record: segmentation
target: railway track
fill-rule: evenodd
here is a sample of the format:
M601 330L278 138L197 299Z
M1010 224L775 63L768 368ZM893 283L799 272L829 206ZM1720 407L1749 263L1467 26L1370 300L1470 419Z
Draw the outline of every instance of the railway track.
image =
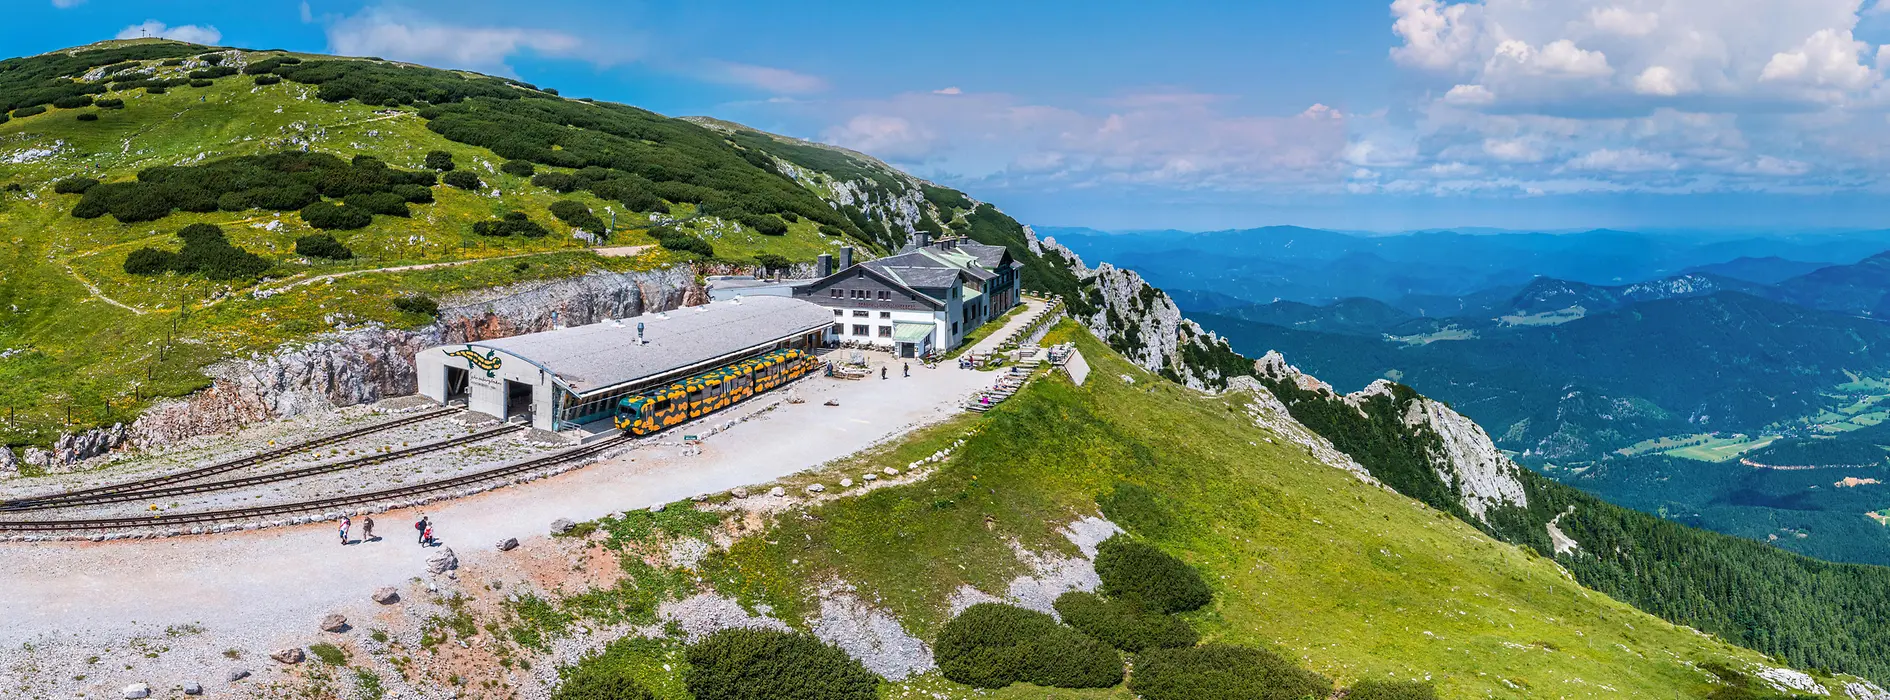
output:
M147 490L153 488L202 478L262 464L307 450L341 442L395 428L414 424L460 412L459 408L447 408L411 415L355 429L332 434L208 466L167 475L122 483L76 490L52 495L0 502L0 511L24 510L41 503L79 499L99 494Z
M39 521L0 521L0 533L20 533L43 532L67 533L79 531L153 527L204 525L356 508L460 489L485 482L526 474L551 466L595 455L633 440L632 436L620 435L599 442L512 464L432 482L360 494L327 498L295 503L180 514L155 514L151 516Z
M280 472L211 482L142 488L128 491L109 491L0 505L0 511L15 512L109 504L229 490L298 479L379 464L483 441L525 429L524 425L508 424L493 429L398 450L376 453L357 458Z

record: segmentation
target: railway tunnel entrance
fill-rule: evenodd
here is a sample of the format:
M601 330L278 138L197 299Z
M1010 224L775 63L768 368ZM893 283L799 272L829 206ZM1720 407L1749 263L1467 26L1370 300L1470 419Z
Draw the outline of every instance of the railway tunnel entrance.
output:
M508 420L512 418L521 416L527 418L529 422L533 416L534 388L532 384L511 380L505 380L505 413L504 418Z
M445 403L449 404L468 401L469 397L470 373L467 368L453 367L446 367L445 372Z

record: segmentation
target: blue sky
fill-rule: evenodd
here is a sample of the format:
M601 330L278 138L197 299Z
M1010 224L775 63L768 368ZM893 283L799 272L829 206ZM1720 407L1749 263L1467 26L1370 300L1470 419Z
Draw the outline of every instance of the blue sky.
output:
M441 0L224 1L12 0L10 22L0 28L0 54L31 54L142 31L226 45L372 55L515 76L568 94L631 103L671 115L707 114L786 134L855 148L990 201L1029 223L1107 228L1221 228L1287 224L1370 230L1463 226L1534 228L1734 227L1779 230L1890 226L1890 48L1890 0L1404 0L1208 3L1026 2L883 3L637 2Z

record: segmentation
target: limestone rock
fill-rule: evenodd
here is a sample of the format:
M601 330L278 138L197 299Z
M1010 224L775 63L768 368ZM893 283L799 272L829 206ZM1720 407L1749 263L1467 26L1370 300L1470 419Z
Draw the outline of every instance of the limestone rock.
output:
M559 518L551 524L551 530L552 534L564 534L569 532L576 527L576 523L570 519L564 518Z
M848 488L852 487L854 483L851 478L844 478L840 480L840 486L843 488Z
M434 574L442 574L457 568L458 562L455 554L450 547L442 547L427 559L427 572Z
M520 545L516 538L506 538L497 542L495 546L497 550L502 552L514 550Z
M386 586L377 589L372 595L371 599L378 604L387 605L400 601L400 597L397 589L391 586Z
M0 480L17 476L23 463L10 448L0 446Z
M270 658L282 664L298 664L305 660L305 652L300 647L292 647L279 650L271 654Z
M337 633L345 631L349 626L346 617L340 614L329 614L323 618L320 624L320 629L326 632Z
M135 683L122 688L122 697L128 700L140 700L150 696L150 689L147 683Z
M226 680L233 683L248 677L252 674L248 668L238 667L229 670L226 675Z
M824 492L825 488L823 484L817 483L807 485L806 491L813 493L819 493Z
M774 487L769 492L771 496L778 497L782 497L786 495L786 490L782 487Z
M748 490L745 488L738 487L731 490L730 495L737 499L745 499L750 495Z
M182 689L184 694L194 696L203 694L203 688L201 684L194 681L183 683Z

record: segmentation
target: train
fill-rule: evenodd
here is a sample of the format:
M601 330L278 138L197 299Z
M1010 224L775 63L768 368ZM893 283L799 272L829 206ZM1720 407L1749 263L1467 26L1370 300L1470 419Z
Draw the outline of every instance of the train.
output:
M820 361L804 350L786 349L771 352L737 363L696 375L650 392L624 398L618 404L614 426L625 433L638 436L649 435L725 408L804 376L820 368Z

